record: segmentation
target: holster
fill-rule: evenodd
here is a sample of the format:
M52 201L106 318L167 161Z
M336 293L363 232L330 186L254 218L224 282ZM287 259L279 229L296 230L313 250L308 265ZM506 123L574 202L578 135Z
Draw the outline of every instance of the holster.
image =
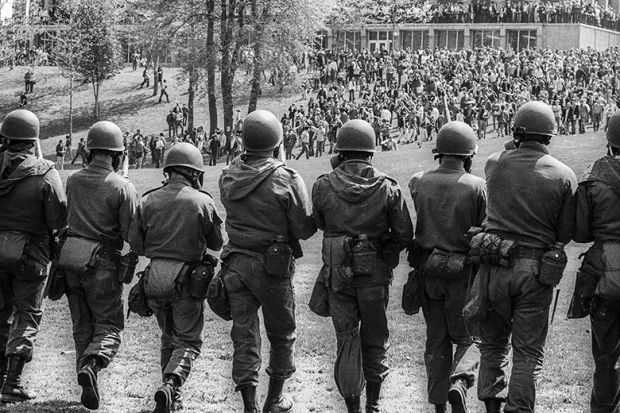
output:
M233 320L232 319L230 304L223 277L226 275L227 268L226 264L222 263L220 270L216 276L214 276L209 284L207 294L207 301L212 311L221 318L227 321Z
M421 270L414 270L409 272L407 281L403 287L403 291L401 303L404 312L408 315L413 315L418 313L422 307L426 296L423 276Z
M53 261L51 268L49 276L46 283L44 295L45 298L48 298L52 301L56 301L63 297L66 292L67 288L64 270L58 269Z
M215 274L215 267L217 266L218 262L217 258L207 254L202 261L195 265L190 266L188 273L185 279L185 284L184 288L189 296L203 301L207 296L208 288Z

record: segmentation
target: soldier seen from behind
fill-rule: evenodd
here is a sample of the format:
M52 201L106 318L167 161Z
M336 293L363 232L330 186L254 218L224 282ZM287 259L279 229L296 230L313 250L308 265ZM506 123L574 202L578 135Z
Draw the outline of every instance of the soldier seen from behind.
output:
M576 177L570 168L551 156L547 148L555 129L553 112L549 106L541 102L532 101L523 105L515 115L514 130L516 149L498 152L490 156L485 167L488 195L487 218L483 232L473 237L471 255L482 262L473 285L478 289L478 296L489 298L482 308L479 320L481 360L478 383L478 398L484 402L488 413L499 413L505 401L505 413L534 411L537 385L543 365L545 344L549 321L549 311L555 285L559 284L567 259L562 247L572 239L574 212L574 195L577 186ZM512 372L508 372L509 352L512 347Z
M594 162L586 171L577 189L574 241L581 243L594 243L586 253L576 280L576 289L569 313L569 318L580 318L590 315L592 330L592 349L595 366L590 406L592 413L610 413L617 412L620 405L620 213L620 201L620 112L615 112L610 118L607 131L608 155Z
M0 127L0 136L7 141L0 151L0 383L3 402L22 402L36 397L25 390L20 380L25 364L32 360L34 343L42 317L42 299L47 276L47 265L54 256L53 237L66 226L66 198L60 177L53 163L40 158L34 154L39 140L39 121L35 114L26 110L17 110L8 114Z
M211 195L201 189L203 185L204 167L202 155L196 147L188 143L179 143L169 150L164 163L164 169L167 179L163 186L145 193L139 204L131 225L129 239L134 252L149 258L150 262L144 274L144 291L148 306L155 315L162 334L161 339L160 358L163 383L154 395L156 406L154 413L168 413L181 408L181 387L189 376L194 360L200 355L202 344L202 332L204 324L204 301L215 262L206 250L219 250L222 246L221 222Z
M414 243L410 252L411 264L415 269L409 277L419 277L423 298L421 302L427 329L426 349L424 358L427 372L428 401L435 406L436 413L447 412L446 402L450 402L453 413L467 413L467 389L473 386L477 374L480 354L467 329L462 315L469 279L477 268L468 261L469 241L465 235L471 227L481 227L486 215L486 186L484 180L471 174L472 161L477 149L475 132L466 123L456 121L445 124L438 134L435 155L439 162L438 169L417 173L411 180L409 185L417 216Z
M339 153L332 159L333 171L318 178L312 189L313 214L318 228L323 230L322 266L315 288L326 288L329 311L336 332L337 344L337 356L334 369L335 381L350 413L361 412L360 397L366 386L366 413L379 412L379 399L382 384L389 371L386 354L389 344L387 313L389 286L393 277L392 271L398 264L400 251L411 242L413 235L412 223L401 188L395 180L374 168L371 162L375 150L374 131L369 123L358 119L346 122L338 132L335 150Z
M102 121L93 124L88 133L85 148L87 152L88 166L68 176L66 187L68 203L68 227L67 236L55 267L64 272L69 309L71 314L76 355L77 382L82 388L81 403L89 409L98 409L100 402L98 386L98 374L101 369L106 368L115 356L121 343L121 333L124 327L124 315L122 297L123 283L132 281L120 279L121 250L128 239L129 228L138 202L138 196L134 185L127 179L116 173L120 166L124 149L121 129L112 122Z
M258 413L256 393L261 365L261 337L258 311L262 308L266 333L271 345L269 364L266 370L270 377L268 392L262 409L263 413L279 413L293 411L293 400L283 393L285 381L291 377L296 370L294 352L296 337L295 303L292 279L295 273L295 259L303 256L298 240L310 238L317 230L311 215L311 205L304 181L296 171L287 167L278 157L283 137L282 125L270 111L258 110L249 114L243 123L242 140L245 153L234 159L229 167L223 170L219 183L222 203L226 210L226 231L230 239L222 254L222 277L228 295L233 323L231 337L234 345L232 375L237 391L241 392L245 413Z

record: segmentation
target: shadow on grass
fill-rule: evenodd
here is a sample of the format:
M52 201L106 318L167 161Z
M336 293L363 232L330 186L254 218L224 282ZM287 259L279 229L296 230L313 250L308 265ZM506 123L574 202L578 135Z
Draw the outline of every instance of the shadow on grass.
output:
M81 403L75 401L51 400L38 402L28 402L13 404L0 404L0 413L87 413L91 411L81 405Z

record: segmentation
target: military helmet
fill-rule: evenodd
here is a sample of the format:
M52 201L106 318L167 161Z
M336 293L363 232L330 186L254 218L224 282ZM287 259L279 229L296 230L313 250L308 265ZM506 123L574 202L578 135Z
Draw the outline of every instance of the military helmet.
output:
M442 155L467 156L474 155L478 149L476 142L476 135L472 128L466 123L459 121L452 121L445 124L438 133L436 144L436 147L433 152Z
M0 127L0 136L13 140L37 140L39 137L39 130L40 128L39 121L36 115L30 111L22 109L18 109L13 111L6 115Z
M279 146L283 138L283 131L281 123L273 113L265 110L257 110L250 113L244 120L242 130L242 139L244 148L248 151L265 151L272 150Z
M164 170L169 167L177 166L189 168L200 172L204 172L204 162L200 150L190 143L183 142L175 145L169 150L164 163Z
M124 151L122 130L115 123L108 121L99 121L92 125L87 134L86 149L88 151L96 149L119 152Z
M553 136L555 133L555 118L552 110L550 106L542 102L536 101L530 101L521 106L515 115L514 122L514 132L527 135L534 134L534 135Z
M620 110L613 113L608 122L606 137L610 145L616 148L620 148Z
M366 121L359 119L354 119L346 122L339 130L337 136L337 142L335 148L334 148L336 152L343 152L345 151L375 153L375 133L373 127Z

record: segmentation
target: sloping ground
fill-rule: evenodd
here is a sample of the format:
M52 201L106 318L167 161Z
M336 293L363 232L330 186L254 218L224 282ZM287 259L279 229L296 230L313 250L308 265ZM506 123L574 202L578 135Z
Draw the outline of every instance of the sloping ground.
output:
M297 372L287 386L297 404L296 412L343 412L345 408L333 380L333 365L335 357L335 335L330 320L313 315L307 306L314 281L320 269L321 233L302 243L304 250L295 279L298 329L297 356ZM546 359L538 394L538 412L552 412L581 413L588 410L592 368L590 349L589 324L588 320L568 321L566 314L578 264L576 256L588 246L571 244L568 249L570 262L561 285L561 292L556 318L549 330ZM70 318L65 297L59 302L46 302L46 309L33 361L27 367L25 378L27 386L39 394L36 403L0 408L0 412L40 413L47 412L89 412L79 405L79 388L76 383ZM123 342L117 359L101 376L102 406L99 411L105 413L149 413L153 407L152 396L159 383L159 332L154 318L143 319L133 315L126 322ZM400 307L400 299L408 268L403 264L394 271L395 278L390 291L389 318L391 333L391 346L388 356L392 371L385 384L382 400L382 412L433 412L426 402L426 380L423 362L425 327L422 315L406 316ZM202 357L196 362L192 375L184 388L185 412L192 413L220 412L229 413L241 411L241 398L234 392L231 378L232 346L229 334L230 323L222 321L207 309ZM377 166L398 180L404 189L413 173L435 167L431 151L434 143L429 141L418 150L417 145L401 146L398 152L377 153L374 161ZM579 176L587 164L605 153L604 136L600 133L554 138L550 152L572 167ZM298 169L310 189L316 177L330 170L328 156L318 159L291 161L289 166ZM161 180L160 171L152 169L130 170L130 177L141 193L158 185ZM480 142L480 153L474 161L474 174L483 175L484 161L489 154L502 148L503 140L488 139ZM222 164L207 169L204 188L215 196L218 209L223 213L217 183ZM471 412L484 411L472 388L469 397ZM261 373L260 401L265 399L267 374ZM265 366L269 357L268 339L263 336L263 358ZM411 197L406 193L406 198L413 215ZM62 171L63 179L71 172Z

